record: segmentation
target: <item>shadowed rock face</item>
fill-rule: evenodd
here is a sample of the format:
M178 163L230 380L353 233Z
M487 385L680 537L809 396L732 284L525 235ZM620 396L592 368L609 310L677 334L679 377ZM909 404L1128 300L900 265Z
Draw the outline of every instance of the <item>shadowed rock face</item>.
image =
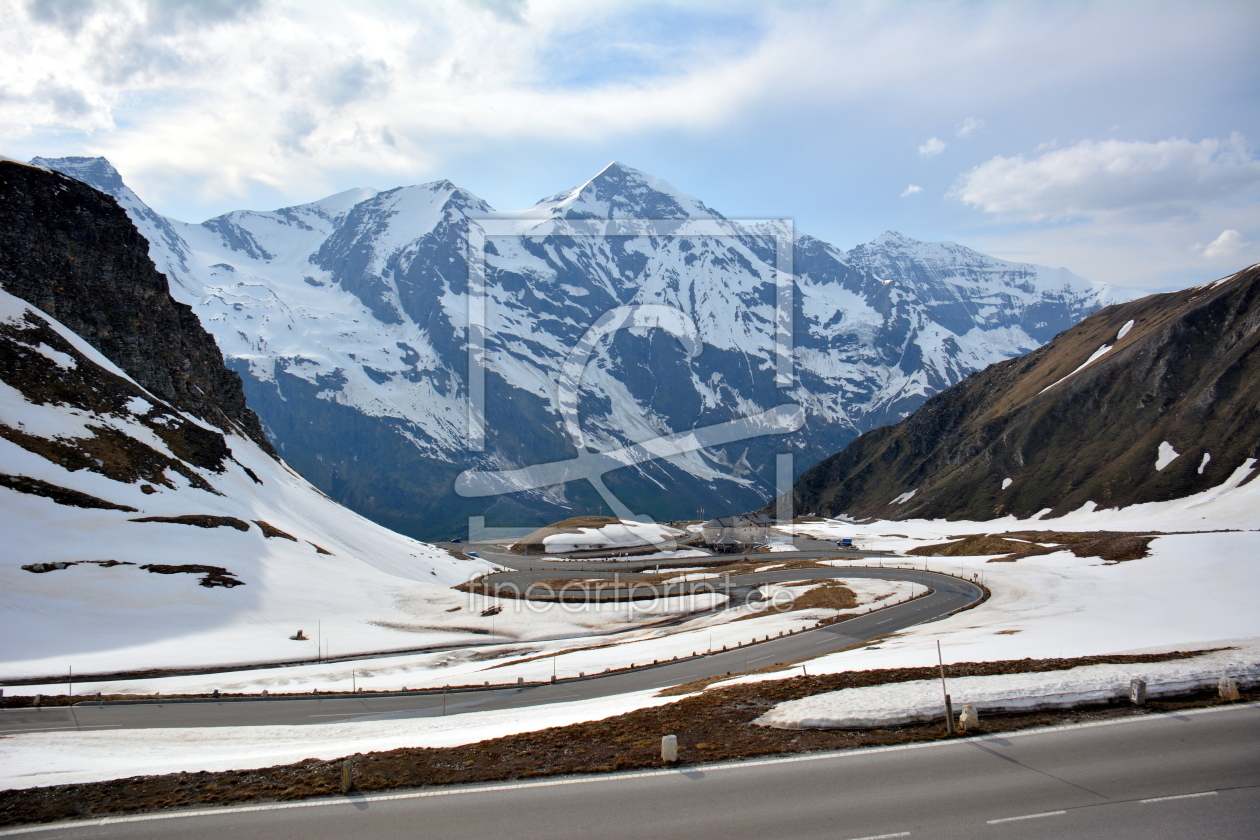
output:
M148 254L149 245L113 198L69 177L30 166L0 161L0 286L51 315L84 338L154 395L224 430L238 431L272 452L255 414L247 407L239 376L225 366L220 350L189 307L171 298L166 277L156 270Z
M1106 307L1028 355L993 365L935 396L904 421L863 434L847 448L804 473L793 487L798 512L895 519L934 518L983 520L1011 514L1025 518L1046 509L1058 516L1092 501L1103 508L1179 498L1223 483L1251 458L1260 458L1260 266L1253 266L1213 284Z

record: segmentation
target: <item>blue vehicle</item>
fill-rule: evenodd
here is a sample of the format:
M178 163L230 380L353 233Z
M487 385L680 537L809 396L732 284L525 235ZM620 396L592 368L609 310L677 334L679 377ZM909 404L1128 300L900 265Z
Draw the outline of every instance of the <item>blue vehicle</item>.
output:
M845 538L840 540L837 544L838 547L843 548L853 548L853 540L849 538Z
M453 543L462 543L464 539L457 537L449 540L448 542Z

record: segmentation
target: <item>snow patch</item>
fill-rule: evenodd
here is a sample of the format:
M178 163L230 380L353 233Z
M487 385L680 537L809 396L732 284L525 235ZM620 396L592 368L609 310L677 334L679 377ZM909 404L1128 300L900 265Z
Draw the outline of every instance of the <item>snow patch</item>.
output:
M64 369L73 369L77 368L77 361L70 355L61 351L56 350L41 342L39 345L32 348L37 352Z
M1012 478L1006 477L1008 478L1004 478L1001 484L1001 489L1006 490L1013 482Z
M1155 467L1156 471L1161 471L1180 455L1168 441L1162 441L1159 447Z
M891 501L890 504L903 504L912 499L917 492L917 488L916 488L900 495Z
M1210 453L1206 452L1203 455L1201 462L1197 469L1197 474L1202 475L1207 465L1211 459Z
M1234 649L1170 662L1085 666L1057 672L1012 674L948 679L948 688L956 710L969 703L979 712L996 713L1073 707L1081 704L1104 702L1126 695L1131 679L1145 679L1148 696L1158 697L1214 687L1221 676L1234 677L1243 688L1260 684L1260 639L1246 639ZM849 729L885 727L939 719L946 713L939 680L919 680L830 692L780 704L753 722L765 726L787 729Z
M1059 384L1078 373L1093 363L1107 353L1114 346L1105 344L1097 350L1082 364L1070 373L1043 389L1040 393L1044 393Z
M578 533L560 533L548 535L542 539L548 553L562 553L574 551L621 547L632 547L661 544L683 535L683 531L656 524L622 520L598 528L584 527L577 529Z
M1121 328L1116 337L1117 342L1125 337L1135 324L1135 321L1131 319Z
M130 397L125 404L127 411L134 415L144 415L152 409L152 404L140 397Z

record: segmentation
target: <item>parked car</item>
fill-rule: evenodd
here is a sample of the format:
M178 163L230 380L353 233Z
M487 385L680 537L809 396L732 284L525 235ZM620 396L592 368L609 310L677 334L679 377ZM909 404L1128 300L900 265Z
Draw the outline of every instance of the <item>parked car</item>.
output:
M462 543L464 539L457 537L456 537L449 540L448 541L448 542L453 543Z

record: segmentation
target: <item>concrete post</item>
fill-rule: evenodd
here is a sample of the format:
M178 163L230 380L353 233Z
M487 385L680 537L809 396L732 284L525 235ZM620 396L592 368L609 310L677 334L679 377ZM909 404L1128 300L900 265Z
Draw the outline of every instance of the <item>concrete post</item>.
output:
M962 712L959 717L958 724L960 730L968 732L974 732L979 730L979 722L978 715L973 705L968 704L963 707Z
M677 761L678 753L677 736L673 735L664 735L661 741L661 756L663 761L669 763Z
M340 786L342 794L347 794L352 790L353 786L352 766L350 760L344 759L342 765Z
M1133 679L1130 684L1129 691L1129 696L1130 702L1134 705L1139 706L1146 705L1147 685L1145 681L1140 679Z
M1221 676L1218 682L1218 694L1221 699L1227 701L1236 701L1241 699L1240 691L1235 680L1227 676Z

